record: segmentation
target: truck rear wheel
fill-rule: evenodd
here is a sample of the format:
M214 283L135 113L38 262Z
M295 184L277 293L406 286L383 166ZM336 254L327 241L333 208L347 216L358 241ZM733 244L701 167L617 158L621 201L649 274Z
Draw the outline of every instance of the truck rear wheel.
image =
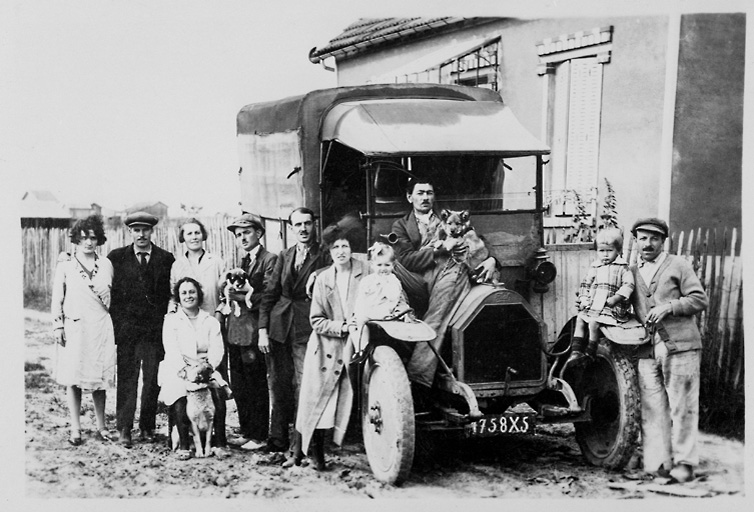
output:
M377 346L365 370L364 383L365 395L362 408L362 432L368 460L374 476L380 481L397 485L403 482L410 472L413 463L415 446L415 425L413 401L410 386L404 366L398 355L390 346Z
M623 468L628 462L636 449L640 426L640 411L638 381L635 368L629 356L620 346L603 339L600 343L595 358L584 369L579 379L575 390L582 405L588 400L592 419L587 422L575 423L576 439L585 458L591 464L615 470Z

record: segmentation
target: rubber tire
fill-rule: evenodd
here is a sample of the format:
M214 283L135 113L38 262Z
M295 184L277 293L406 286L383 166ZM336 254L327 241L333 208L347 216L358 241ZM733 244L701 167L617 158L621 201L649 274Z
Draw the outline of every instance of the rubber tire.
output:
M367 365L363 381L364 395L362 410L362 431L365 449L370 466L376 479L389 484L400 485L408 476L412 468L415 449L415 423L413 402L410 385L403 363L397 354L390 346L377 346ZM371 409L376 403L379 407L379 416L382 422L379 433L374 423L370 421Z
M590 464L612 470L622 469L629 461L636 450L640 429L640 398L636 369L630 357L621 346L602 338L594 360L586 366L575 390L581 404L584 397L591 394L591 409L592 421L575 423L576 440L580 447L583 455Z

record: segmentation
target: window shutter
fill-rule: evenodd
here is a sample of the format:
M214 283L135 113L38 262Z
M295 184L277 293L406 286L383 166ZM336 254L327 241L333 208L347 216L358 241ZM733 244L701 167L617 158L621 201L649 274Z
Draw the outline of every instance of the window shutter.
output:
M599 139L600 125L602 78L602 64L597 62L597 57L571 60L571 82L569 104L569 115L567 161L567 188L585 192L597 186L598 176Z

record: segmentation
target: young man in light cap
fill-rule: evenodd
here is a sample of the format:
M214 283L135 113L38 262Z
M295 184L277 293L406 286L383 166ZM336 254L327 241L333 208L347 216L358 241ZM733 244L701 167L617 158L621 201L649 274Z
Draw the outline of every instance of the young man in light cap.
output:
M157 379L159 362L163 359L162 328L171 295L170 284L170 272L174 259L173 255L152 243L153 228L159 219L146 212L140 211L129 214L124 221L134 242L130 245L112 250L108 255L114 269L110 312L113 321L117 351L116 425L119 432L119 442L129 448L132 443L131 432L135 415L138 389L139 371L143 376L139 417L140 440L153 442L159 390Z
M245 446L249 444L255 445L264 443L268 434L269 412L269 399L265 358L258 348L258 330L260 306L264 292L270 287L277 256L266 250L260 243L260 238L264 236L265 229L261 218L255 214L245 213L231 222L227 229L234 233L238 247L245 252L241 265L253 290L250 309L245 302L245 293L230 292L230 298L238 302L240 310L238 317L233 313L227 316L227 347L230 370L230 382L236 403L241 437L234 440L233 444Z
M631 267L635 278L636 290L632 297L635 313L647 330L648 342L640 346L638 368L641 394L643 455L645 471L683 483L693 479L693 469L699 462L697 445L698 431L700 370L702 342L694 316L708 307L707 296L690 263L682 257L664 253L663 246L668 234L668 227L665 221L653 217L637 220L632 229L641 254L637 264Z

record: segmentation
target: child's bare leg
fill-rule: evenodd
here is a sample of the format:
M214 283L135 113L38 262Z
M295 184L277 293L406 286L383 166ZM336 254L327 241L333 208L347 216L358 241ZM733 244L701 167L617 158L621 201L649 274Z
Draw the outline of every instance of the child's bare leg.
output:
M587 323L583 318L577 317L573 335L574 339L579 338L584 338L586 334Z

